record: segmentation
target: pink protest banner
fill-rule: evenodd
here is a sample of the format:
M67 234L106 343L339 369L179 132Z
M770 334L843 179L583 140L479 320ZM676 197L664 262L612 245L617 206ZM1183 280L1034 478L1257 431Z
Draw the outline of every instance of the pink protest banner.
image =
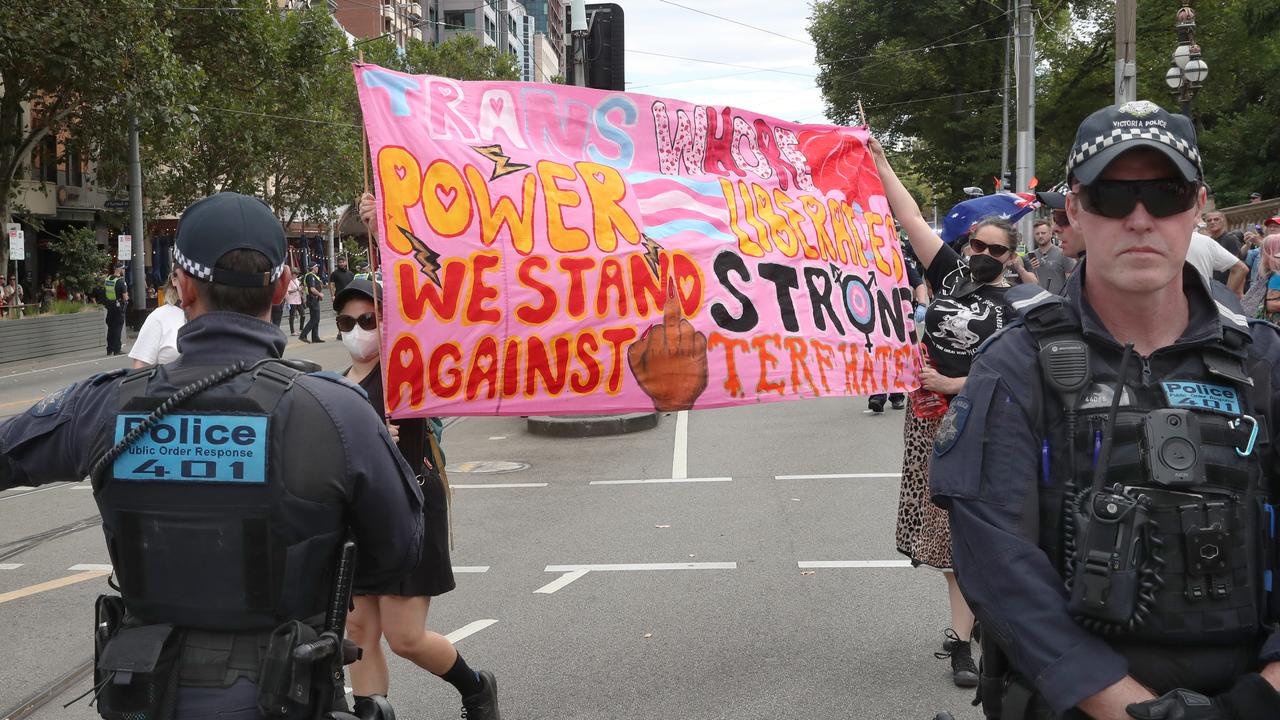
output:
M359 65L355 69L373 165L383 279L383 365L386 406L395 418L428 415L510 415L598 413L720 407L781 400L913 390L919 361L909 335L911 296L893 222L865 143L866 129L790 123L739 109L573 87L503 82L462 82Z

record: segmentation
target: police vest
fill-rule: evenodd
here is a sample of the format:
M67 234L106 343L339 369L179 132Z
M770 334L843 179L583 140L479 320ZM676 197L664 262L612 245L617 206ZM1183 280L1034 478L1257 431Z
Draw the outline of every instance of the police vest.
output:
M342 501L320 502L291 495L284 482L285 472L321 479L341 470L317 466L306 449L285 444L285 427L300 422L316 443L342 443L336 429L317 402L283 402L301 371L270 361L193 397L151 424L146 418L170 398L155 394L152 388L182 388L210 376L218 367L151 368L131 374L122 381L109 434L112 445L143 427L137 439L92 478L114 571L127 611L140 624L164 624L222 632L268 632L286 621L322 618L332 583L333 564L346 530Z
M1249 355L1249 333L1224 325L1224 338L1212 343L1158 350L1161 373L1152 373L1151 359L1134 356L1121 387L1117 377L1121 348L1088 341L1091 379L1074 398L1074 408L1066 407L1067 400L1046 388L1039 414L1046 434L1045 465L1048 472L1040 490L1040 544L1065 578L1072 576L1084 521L1083 508L1107 433L1113 444L1105 481L1144 498L1149 517L1141 547L1147 555L1139 589L1147 611L1141 619L1126 626L1100 627L1078 618L1085 627L1118 639L1181 644L1231 644L1258 638L1267 619L1275 519L1270 506L1272 449L1269 441L1270 361ZM1060 299L1021 309L1027 327L1043 348L1052 339L1084 339L1079 324ZM1122 393L1115 427L1106 426L1117 386ZM1070 441L1065 420L1074 411L1074 446Z
M105 297L108 302L115 302L117 299L116 290L116 286L118 278L111 276L105 279L104 283Z

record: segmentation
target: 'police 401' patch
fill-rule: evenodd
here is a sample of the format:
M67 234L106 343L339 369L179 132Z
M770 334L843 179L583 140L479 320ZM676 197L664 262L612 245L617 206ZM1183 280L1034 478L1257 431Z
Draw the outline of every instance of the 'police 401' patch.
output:
M934 450L937 456L943 456L954 446L966 423L972 407L971 401L963 396L958 396L951 401L948 411L941 420L935 437Z
M113 463L113 477L120 480L258 483L266 483L268 417L264 415L232 415L174 414L164 417L127 448ZM147 414L125 414L117 415L115 434L116 444L145 421Z
M1243 413L1238 392L1231 387L1191 381L1167 381L1162 383L1163 390L1170 407L1213 411L1235 417Z

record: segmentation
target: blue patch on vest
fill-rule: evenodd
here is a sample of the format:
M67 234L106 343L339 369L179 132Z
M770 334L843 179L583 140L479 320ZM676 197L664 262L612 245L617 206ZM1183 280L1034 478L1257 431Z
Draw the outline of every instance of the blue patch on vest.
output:
M250 483L261 484L266 482L269 418L265 415L172 414L165 417L128 447L113 463L113 475L115 479L141 481ZM142 413L123 413L117 416L114 438L117 444L149 415Z
M57 414L61 409L66 399L70 396L77 386L77 382L46 396L30 408L30 414L34 417L45 417Z
M935 437L934 450L937 456L944 455L953 448L964 428L973 405L970 400L963 396L957 396L950 404L947 412L941 420Z
M1243 413L1238 392L1231 387L1191 381L1166 381L1161 384L1170 407L1213 411L1234 417Z

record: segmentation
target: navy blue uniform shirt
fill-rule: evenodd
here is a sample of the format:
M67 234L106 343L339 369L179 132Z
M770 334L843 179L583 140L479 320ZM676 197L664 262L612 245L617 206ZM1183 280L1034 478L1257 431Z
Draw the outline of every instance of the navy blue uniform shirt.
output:
M291 395L307 393L322 406L341 436L345 468L325 477L298 477L296 472L283 479L292 493L345 504L351 532L358 548L356 585L376 585L402 576L417 566L423 530L422 495L413 473L395 449L384 423L357 387L337 377L303 375L285 397L277 411L287 413ZM43 399L27 412L0 424L0 490L15 486L84 480L97 460L110 450L113 437L103 429L112 425L116 411L117 386L126 371L120 370L73 384ZM252 362L282 355L288 338L273 324L238 313L210 312L193 319L178 332L178 348L183 356L167 367L199 366L224 367L238 361ZM311 452L301 441L293 452Z
M1018 320L978 350L962 394L953 402L954 417L939 430L930 471L933 502L950 511L955 574L963 592L987 632L995 632L1016 670L1034 684L1058 715L1125 677L1130 668L1126 659L1103 639L1079 627L1068 613L1065 584L1048 556L1037 544L1043 432L1036 407L1044 400L1036 339ZM1275 326L1247 319L1212 295L1192 267L1184 267L1184 285L1190 309L1189 325L1174 346L1156 351L1149 362L1157 374L1164 361L1195 350L1195 346L1221 338L1224 326L1248 327L1253 339L1251 354L1275 357L1280 353L1280 334ZM1064 300L1081 322L1086 342L1120 347L1082 296L1084 264L1068 282ZM1280 649L1280 633L1267 638L1263 656ZM1280 373L1273 368L1272 388L1280 389ZM1273 394L1270 417L1276 417L1277 398Z

